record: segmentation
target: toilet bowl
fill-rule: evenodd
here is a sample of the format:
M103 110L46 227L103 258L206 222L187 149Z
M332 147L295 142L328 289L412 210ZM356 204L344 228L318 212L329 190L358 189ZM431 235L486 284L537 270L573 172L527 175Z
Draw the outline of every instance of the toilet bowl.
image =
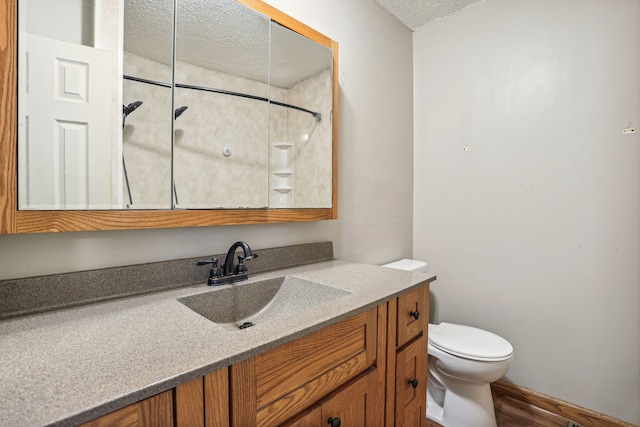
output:
M499 379L506 374L512 361L513 349L509 342L495 334L478 328L442 322L438 325L429 323L427 397L427 417L446 427L496 427L496 423L490 383Z
M443 322L439 324L429 324L428 339L427 417L445 427L497 427L490 384L505 375L509 368L513 357L513 348L507 340L493 333L473 327ZM384 265L384 267L415 271L426 271L426 262L405 259Z

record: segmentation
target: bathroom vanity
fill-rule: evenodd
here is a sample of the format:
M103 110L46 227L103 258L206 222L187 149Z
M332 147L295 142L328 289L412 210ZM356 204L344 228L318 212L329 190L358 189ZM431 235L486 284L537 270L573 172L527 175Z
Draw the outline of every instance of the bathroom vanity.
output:
M243 283L214 287L199 285L13 319L0 322L0 342L3 352L0 424L5 425L169 426L320 425L425 425L428 298L428 285L436 276L332 260L257 274ZM195 312L183 302L230 288L256 285L282 277L313 283L337 295L323 301L312 295L299 301L300 307L271 314L248 328L232 330Z
M428 284L311 334L180 385L170 390L83 424L87 426L141 425L173 426L174 416L177 425L199 426L250 425L262 426L277 425L295 426L350 425L383 425L385 418L388 425L425 426L426 393L426 321L411 317L408 312L423 310L426 314L428 305Z

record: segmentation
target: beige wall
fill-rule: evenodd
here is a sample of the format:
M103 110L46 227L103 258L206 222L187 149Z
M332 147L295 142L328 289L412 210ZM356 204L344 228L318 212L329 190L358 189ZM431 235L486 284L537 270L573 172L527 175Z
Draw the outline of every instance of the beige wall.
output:
M622 135L629 122L640 127L640 2L636 0L489 0L414 32L415 164L414 257L427 260L439 279L432 288L437 308L436 320L475 325L501 334L515 346L515 359L507 378L518 384L640 425L640 186L640 135Z
M335 256L355 261L379 263L410 256L412 249L412 116L412 64L411 33L371 0L324 0L320 2L301 2L297 0L271 0L271 4L339 42L340 46L340 171L339 220L310 223L217 227L159 230L122 231L0 236L0 279L30 276L224 252L235 240L245 240L255 248L328 240L334 241Z

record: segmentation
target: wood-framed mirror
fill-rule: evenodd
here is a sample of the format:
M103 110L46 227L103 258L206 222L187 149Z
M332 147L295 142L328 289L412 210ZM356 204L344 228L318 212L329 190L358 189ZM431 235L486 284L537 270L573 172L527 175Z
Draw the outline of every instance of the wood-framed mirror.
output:
M338 111L338 46L336 42L259 0L236 0L236 2L270 18L273 24L303 36L331 50L333 54L332 81L332 106L325 123L331 127L331 155L323 173L331 182L329 193L324 195L324 202L311 202L312 208L303 207L277 195L289 193L285 186L270 185L270 191L277 196L270 196L268 207L208 209L195 203L183 210L176 199L177 191L176 181L173 180L172 209L59 210L37 210L19 209L18 166L19 150L16 142L18 137L18 36L17 0L9 0L0 7L0 19L4 24L0 33L0 67L2 71L0 93L1 112L0 119L0 167L2 174L0 185L0 234L72 231L159 228L311 221L337 219ZM285 182L290 173L278 167L272 169L276 174L272 182ZM274 148L273 144L266 150L282 150L282 145ZM277 130L271 129L271 133L275 134ZM300 195L297 200L305 200Z

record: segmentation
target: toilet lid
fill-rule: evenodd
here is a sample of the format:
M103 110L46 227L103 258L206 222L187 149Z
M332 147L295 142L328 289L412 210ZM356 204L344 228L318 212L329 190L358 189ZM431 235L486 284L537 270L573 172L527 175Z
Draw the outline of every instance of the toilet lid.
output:
M498 361L508 359L513 354L513 348L509 342L503 338L493 333L480 329L468 326L443 322L438 325L429 324L428 337L430 343L441 350L448 353L465 358L476 360Z

